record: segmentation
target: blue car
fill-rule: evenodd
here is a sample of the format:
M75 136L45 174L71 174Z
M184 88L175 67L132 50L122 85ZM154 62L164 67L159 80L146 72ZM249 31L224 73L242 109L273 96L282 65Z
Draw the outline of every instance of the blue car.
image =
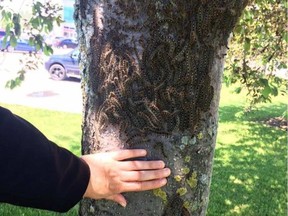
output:
M3 38L6 34L6 32L4 31L0 31L0 38Z
M11 46L9 41L5 42L7 43L5 44L4 45L2 40L0 40L1 51L16 52L16 51L21 52L27 52L31 53L33 52L37 52L36 48L35 47L30 45L28 40L20 39L18 39L15 47Z
M78 45L77 41L72 39L62 38L64 39L61 39L55 42L54 45L55 47L67 49L65 48L71 48L73 49L77 47Z
M46 70L50 73L51 78L54 80L63 80L69 77L74 77L79 79L81 78L80 74L80 70L78 62L79 51L77 48L66 54L60 55L54 55L50 56L49 60L45 62L45 66Z

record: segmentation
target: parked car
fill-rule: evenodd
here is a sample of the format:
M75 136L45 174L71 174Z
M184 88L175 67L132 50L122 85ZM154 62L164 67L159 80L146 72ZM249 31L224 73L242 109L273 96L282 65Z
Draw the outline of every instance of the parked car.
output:
M80 70L78 62L79 51L78 48L77 48L66 54L58 55L54 55L50 56L49 60L45 62L45 66L46 70L50 73L51 78L55 80L63 80L69 77L81 78L80 74Z
M6 32L4 31L0 31L0 38L3 38L6 34Z
M55 46L56 47L60 41L61 40L65 39L65 38L61 36L57 36L55 37L49 37L49 40L51 41L48 41L49 45Z
M61 48L73 48L73 49L77 47L78 45L77 41L73 40L74 39L70 39L64 38L65 39L60 39L60 40L55 42L54 45L55 46Z
M4 45L2 40L0 40L1 50L2 51L15 52L13 51L25 52L29 52L29 53L33 52L37 52L36 48L35 47L30 45L28 40L20 39L18 39L15 47L12 46L8 40Z

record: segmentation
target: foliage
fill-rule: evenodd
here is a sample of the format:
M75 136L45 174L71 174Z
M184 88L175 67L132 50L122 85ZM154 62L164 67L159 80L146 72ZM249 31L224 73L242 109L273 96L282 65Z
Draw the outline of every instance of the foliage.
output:
M17 73L17 75L16 77L12 79L7 81L5 87L8 88L12 89L16 87L21 85L22 81L24 81L26 71L33 71L37 70L39 65L41 62L41 56L40 56L36 54L28 53L30 54L23 54L22 58L19 59L19 62L20 68Z
M283 0L254 0L248 5L235 29L226 61L225 76L224 76L226 84L230 85L236 83L237 83L236 93L239 93L245 87L248 91L248 99L250 102L250 106L263 102L270 102L272 96L277 96L279 93L279 88L285 84L285 80L277 76L276 72L287 68L286 52L288 39L287 35L288 25L287 27L286 13L288 6L287 2Z
M17 42L17 38L21 36L22 31L26 32L29 38L29 44L35 46L37 51L42 50L47 55L52 54L53 52L52 48L44 42L43 34L49 34L53 29L54 22L58 25L63 21L59 12L63 9L58 5L53 4L49 1L46 1L43 3L37 1L33 1L31 9L31 17L27 18L23 18L20 12L15 11L9 7L5 7L0 3L0 8L1 12L2 20L5 23L6 29L5 28L6 35L3 40L3 43L6 43L8 39L12 46L16 46ZM11 4L13 2L10 0Z
M60 13L62 9L59 5L53 4L49 1L45 1L45 4L38 1L33 1L31 9L31 17L22 17L21 11L14 11L11 5L13 4L12 0L8 2L1 1L0 6L2 22L5 26L5 30L6 34L2 41L1 47L5 47L9 40L11 46L15 47L17 44L17 39L21 37L24 31L28 36L30 45L35 46L36 50L41 52L43 51L45 55L49 55L53 53L52 47L47 44L44 39L44 34L49 34L53 29L54 24L60 25L61 22L63 22ZM26 61L22 69L18 72L18 76L14 79L10 80L6 83L6 87L11 88L11 89L21 84L25 77L25 74L28 69L37 68L37 64L36 59L38 59L36 53L30 53L30 58Z

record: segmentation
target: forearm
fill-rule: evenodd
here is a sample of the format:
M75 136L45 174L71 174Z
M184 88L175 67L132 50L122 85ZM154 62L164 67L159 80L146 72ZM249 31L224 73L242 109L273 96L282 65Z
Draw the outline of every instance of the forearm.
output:
M88 165L80 159L68 151L59 147L50 141L34 127L26 121L12 114L6 110L0 107L0 169L1 173L0 178L0 201L14 204L63 212L68 210L76 204L82 197L88 184L90 173Z

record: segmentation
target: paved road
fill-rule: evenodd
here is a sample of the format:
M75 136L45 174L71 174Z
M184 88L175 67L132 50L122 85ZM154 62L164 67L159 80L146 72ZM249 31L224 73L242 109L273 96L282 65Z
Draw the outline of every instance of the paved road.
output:
M5 103L12 104L16 104L34 107L38 107L53 110L66 111L64 112L82 113L82 100L80 82L76 79L64 81L55 81L50 78L48 73L43 66L36 70L28 71L25 77L25 80L20 87L12 90L5 88L5 83L10 79L14 77L17 72L21 67L18 59L23 58L23 54L17 53L0 53L0 102Z

